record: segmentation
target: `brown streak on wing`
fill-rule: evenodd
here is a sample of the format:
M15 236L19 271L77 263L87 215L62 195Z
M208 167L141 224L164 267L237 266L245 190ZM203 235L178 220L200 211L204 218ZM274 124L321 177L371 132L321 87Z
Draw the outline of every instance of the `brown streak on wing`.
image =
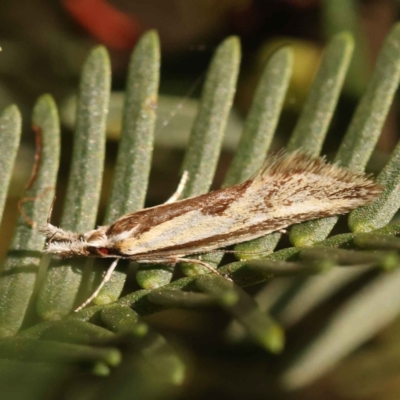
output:
M194 254L204 252L200 249L210 247L214 249L241 242L243 237L253 233L257 237L262 236L261 232L272 231L281 228L282 224L286 226L290 225L290 221L285 221L281 219L278 221L270 220L264 223L247 227L244 229L240 229L233 234L229 232L222 234L215 235L209 238L186 242L186 243L171 246L156 250L143 253L136 254L131 258L138 259L143 258L143 256L159 256L166 255L170 253L183 254L183 255ZM235 243L228 243L231 241Z
M237 199L240 198L251 184L253 180L248 180L240 184L195 197L186 199L169 204L157 206L139 211L122 217L109 227L106 233L107 236L117 235L130 230L136 226L138 227L133 234L134 237L138 237L145 232L160 224L173 219L184 214L194 210L198 210L205 215L222 215L227 208Z
M214 235L205 239L196 240L151 251L135 254L130 258L139 260L144 257L161 257L173 254L188 255L202 253L242 242L253 239L289 226L294 222L292 217L276 219L272 218L256 225L249 226L243 229L239 229L233 233L229 232L222 234ZM314 213L300 213L296 215L296 223L318 218L330 217L334 214L329 211L321 211ZM345 207L343 210L339 210L339 214L348 211ZM252 237L248 238L250 234Z

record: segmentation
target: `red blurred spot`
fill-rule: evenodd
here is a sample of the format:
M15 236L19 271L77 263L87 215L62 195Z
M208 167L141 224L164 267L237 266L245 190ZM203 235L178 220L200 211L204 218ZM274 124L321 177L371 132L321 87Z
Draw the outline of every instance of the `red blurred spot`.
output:
M106 248L99 248L97 249L100 254L103 255L107 255L109 254L109 250Z
M139 23L133 15L129 16L108 3L104 0L62 0L63 6L74 19L95 38L100 42L112 48L119 50L131 49L136 42L140 33Z

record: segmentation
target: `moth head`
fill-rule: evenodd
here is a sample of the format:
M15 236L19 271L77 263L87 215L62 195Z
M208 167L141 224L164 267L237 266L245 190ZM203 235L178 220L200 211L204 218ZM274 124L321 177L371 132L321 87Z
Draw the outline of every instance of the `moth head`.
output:
M83 256L97 256L104 257L108 255L107 245L108 243L107 237L105 233L106 228L103 227L80 234L73 233L54 226L48 223L41 231L47 237L47 244L44 252L61 255L62 257Z
M69 242L77 240L79 236L80 235L66 230L64 230L49 223L48 223L40 229L40 232L46 237L47 241L52 242L52 241L61 242Z
M88 256L92 253L89 252L87 244L80 240L74 240L72 241L52 241L47 243L45 250L46 253L56 254L62 257L83 256Z

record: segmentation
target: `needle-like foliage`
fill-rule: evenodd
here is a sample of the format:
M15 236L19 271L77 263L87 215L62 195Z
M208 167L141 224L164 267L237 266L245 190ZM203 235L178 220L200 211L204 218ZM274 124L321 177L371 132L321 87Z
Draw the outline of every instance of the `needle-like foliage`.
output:
M328 237L338 218L334 217L300 224L291 228L290 239L294 246L274 251L281 234L277 233L235 247L242 260L220 266L221 254L202 256L222 274L215 275L194 264L182 265L185 277L173 280L173 269L168 266L143 266L137 273L137 282L143 288L120 297L126 278L126 268L118 270L95 300L95 305L73 314L73 310L102 276L93 260L51 260L41 254L45 240L36 227L45 222L53 198L59 159L59 124L56 107L50 95L44 95L35 105L32 122L40 139L35 174L23 198L22 209L0 277L0 384L0 389L15 373L26 377L34 369L34 378L27 383L36 397L41 395L40 386L69 379L85 369L98 376L112 375L109 379L97 381L90 392L80 398L156 398L175 391L185 380L185 361L167 339L142 318L147 315L169 309L194 310L221 307L237 323L229 325L228 334L238 340L246 335L268 352L279 353L285 348L284 331L348 283L374 269L375 274L364 286L327 317L324 329L312 334L297 356L288 360L280 378L287 387L296 388L311 382L397 317L400 313L399 239L400 225L387 225L400 206L399 187L399 145L377 179L386 189L376 203L351 212L349 220L349 233ZM144 204L151 164L160 66L160 51L157 33L150 31L142 37L132 55L128 74L121 140L110 198L104 223L108 224L122 214L140 209ZM100 196L105 154L105 127L110 91L110 65L107 51L99 46L92 51L83 67L77 111L72 164L61 222L63 228L75 231L86 231L94 228ZM240 46L237 37L230 37L217 48L205 81L199 109L182 167L192 178L182 194L187 197L207 192L214 176L229 112L232 104L239 70ZM281 112L293 65L293 55L290 46L278 50L266 64L235 155L224 182L228 186L244 180L256 170L268 151ZM387 38L373 74L336 156L337 161L350 169L363 170L375 146L400 79L400 25L396 25ZM333 37L326 48L308 98L287 146L289 151L301 148L316 157L320 152L349 67L354 46L351 34L341 33ZM19 141L21 120L17 108L11 105L0 116L1 151L0 156L0 218ZM254 297L241 288L269 281Z

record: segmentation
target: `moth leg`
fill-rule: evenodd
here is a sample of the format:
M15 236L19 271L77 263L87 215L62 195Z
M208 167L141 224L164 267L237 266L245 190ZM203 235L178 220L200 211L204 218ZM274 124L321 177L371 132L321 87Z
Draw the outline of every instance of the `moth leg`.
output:
M222 276L227 279L227 280L232 281L232 279L225 275L220 274L217 269L214 268L205 262L198 259L185 258L178 256L171 257L171 255L169 258L151 259L147 259L135 260L140 263L161 264L172 264L174 265L180 262L187 262L200 265L204 267L208 270L213 274L220 276Z
M96 298L99 293L103 287L110 279L118 263L119 259L117 257L112 263L106 272L106 273L103 279L97 288L89 298L74 311L77 312L81 310L87 306L94 298Z
M219 276L223 276L225 278L230 281L232 281L228 276L220 274L217 269L213 268L212 266L205 262L198 259L182 258L176 258L176 261L179 262L187 262L200 265L204 267L210 271L212 273Z
M47 224L50 224L51 218L53 211L56 199L56 196L54 195L51 205L48 212L47 219Z
M188 181L189 176L188 171L185 170L182 175L181 179L175 192L164 204L169 204L177 201L182 194L185 187Z

